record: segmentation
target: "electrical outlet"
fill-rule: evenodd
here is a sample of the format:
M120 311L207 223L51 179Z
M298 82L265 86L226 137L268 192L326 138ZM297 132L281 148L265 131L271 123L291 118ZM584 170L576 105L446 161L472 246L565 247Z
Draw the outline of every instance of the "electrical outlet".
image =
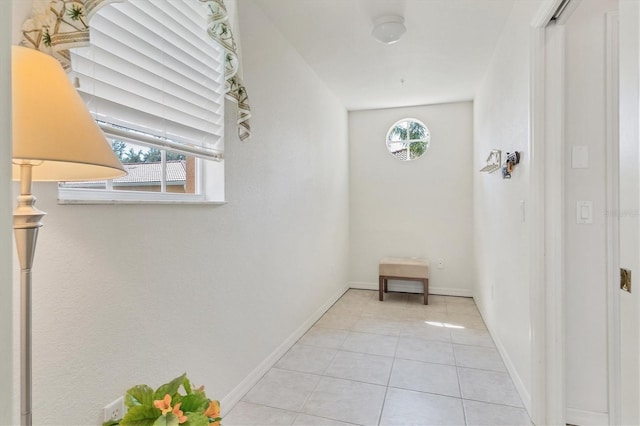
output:
M437 268L440 269L444 269L444 260L443 258L439 258L437 264Z
M125 413L124 397L120 397L104 407L104 421L117 420L123 418Z

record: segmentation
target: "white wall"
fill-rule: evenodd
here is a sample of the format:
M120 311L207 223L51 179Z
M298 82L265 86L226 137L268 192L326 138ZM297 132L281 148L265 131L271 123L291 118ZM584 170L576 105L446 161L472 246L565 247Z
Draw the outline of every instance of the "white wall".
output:
M244 74L253 112L253 138L241 144L235 135L234 114L227 116L226 167L226 206L185 205L81 206L57 205L55 184L35 184L39 207L48 213L40 236L34 269L34 423L41 425L86 425L100 422L103 407L137 382L156 386L186 371L194 382L207 385L208 396L233 401L242 391L243 381L307 321L346 287L348 248L348 181L347 112L250 0L240 2L240 20L244 58Z
M605 37L606 11L617 9L617 0L580 2L566 24L566 53L565 166L565 239L566 349L566 397L568 413L567 421L571 424L573 417L597 419L599 413L608 413L607 386L606 238L605 196L606 132L605 51L606 41ZM587 146L589 150L589 167L584 169L571 169L571 151L573 146ZM593 224L577 224L575 213L577 200L593 201Z
M473 163L474 197L474 236L477 279L473 291L475 300L502 355L525 405L529 410L531 386L531 358L529 292L528 226L522 213L522 201L526 209L529 189L529 69L530 23L539 6L538 2L516 2L474 100L474 159ZM509 180L503 179L500 170L490 174L478 172L492 149L500 149L504 158L507 152L519 151L522 159Z
M620 266L631 270L634 281L640 272L640 175L639 124L640 42L640 8L637 0L621 0L619 4L620 34L620 165ZM621 420L621 424L640 424L640 409L637 403L640 398L640 360L637 356L640 352L640 300L637 284L632 293L620 292L621 346Z
M0 343L0 396L0 424L14 424L13 415L15 406L13 396L13 359L12 317L13 313L12 278L12 218L11 170L10 164L11 152L11 131L10 122L11 118L10 75L11 13L11 0L0 0L0 10L5 12L0 14L0 157L2 161L0 165Z
M472 102L457 103L401 108L349 112L350 212L350 279L352 287L378 289L378 262L383 256L426 257L431 262L429 287L431 293L470 296L473 279L472 248L472 180L471 176L472 134ZM430 147L421 158L407 162L399 161L387 151L385 140L389 128L402 118L416 118L427 126L431 135ZM422 285L418 283L390 281L390 289L422 292ZM445 269L436 269L437 258L444 259Z

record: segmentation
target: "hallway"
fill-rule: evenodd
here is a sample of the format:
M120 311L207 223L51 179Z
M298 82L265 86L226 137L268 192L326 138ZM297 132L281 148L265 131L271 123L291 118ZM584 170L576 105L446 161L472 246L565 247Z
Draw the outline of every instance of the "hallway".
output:
M257 425L520 425L531 425L530 420L472 298L429 296L429 306L422 305L422 294L388 293L384 302L378 302L377 291L353 290L348 291L244 397L223 420L224 426Z

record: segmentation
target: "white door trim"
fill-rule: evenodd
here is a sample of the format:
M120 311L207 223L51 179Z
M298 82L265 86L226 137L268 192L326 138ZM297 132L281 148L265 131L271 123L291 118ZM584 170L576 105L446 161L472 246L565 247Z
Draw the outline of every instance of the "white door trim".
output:
M531 400L531 410L530 414L534 424L545 424L547 416L546 397L546 362L545 349L546 345L545 320L544 227L544 85L544 46L545 28L533 28L531 32L531 46L530 69L531 82L530 93L530 146L529 150L530 166L530 178L529 201L531 218L529 227L530 247L530 268L529 272L530 294L531 348L531 375L532 379Z
M0 170L0 324L0 385L0 425L15 424L19 417L19 398L16 398L17 381L13 369L19 365L14 362L14 350L18 349L14 342L14 298L16 298L14 290L13 273L14 266L13 259L14 248L12 230L12 212L14 200L12 195L11 166L7 159L11 158L12 152L11 142L12 138L11 125L11 58L12 28L12 2L1 1L3 11L0 15L0 138L3 142L0 147L0 156L3 160Z
M536 425L564 425L566 417L565 402L564 293L564 97L564 27L553 23L553 28L549 28L549 21L562 1L558 0L544 2L532 24L530 68L531 81L530 96L530 203L531 207L530 238L530 300L532 359L531 417Z
M564 138L565 120L565 34L563 25L555 24L546 28L545 35L545 153L544 187L545 197L545 227L544 231L545 265L546 345L547 366L546 364L547 391L545 395L547 410L547 424L566 424L565 335L565 238L565 142Z
M606 202L607 268L607 317L608 355L608 389L609 425L615 425L620 424L621 418L621 368L620 303L619 280L619 223L618 219L619 203L619 30L619 12L609 12L606 16L606 109L607 113L606 122Z

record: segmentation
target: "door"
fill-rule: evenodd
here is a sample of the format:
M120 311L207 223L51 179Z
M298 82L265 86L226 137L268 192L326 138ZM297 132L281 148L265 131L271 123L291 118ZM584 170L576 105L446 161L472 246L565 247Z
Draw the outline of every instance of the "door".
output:
M564 66L565 72L564 95L564 154L565 158L564 191L564 219L565 353L566 422L583 426L610 424L611 403L610 394L610 339L616 323L611 319L613 314L612 269L616 254L610 249L613 236L609 228L611 215L608 211L612 192L612 183L608 173L613 162L609 150L617 143L616 98L616 78L617 60L612 50L617 32L614 26L618 8L618 0L579 1L564 23L565 39Z
M534 87L534 136L544 127L544 138L533 137L544 154L544 163L537 163L538 177L532 181L544 187L544 197L538 197L547 213L535 229L545 232L543 257L536 251L532 270L544 269L544 275L532 275L545 284L533 287L532 312L545 313L543 317L534 317L534 373L544 378L534 388L532 403L536 420L583 425L640 425L638 402L640 398L640 302L634 280L640 281L640 95L640 6L637 0L588 1L555 2L570 11L549 23L545 30L544 63L544 78L534 74L534 84L544 80L544 96ZM631 293L620 290L620 266L631 271ZM541 98L544 102L543 126L539 122ZM553 403L564 398L561 406ZM554 396L545 399L545 392Z

